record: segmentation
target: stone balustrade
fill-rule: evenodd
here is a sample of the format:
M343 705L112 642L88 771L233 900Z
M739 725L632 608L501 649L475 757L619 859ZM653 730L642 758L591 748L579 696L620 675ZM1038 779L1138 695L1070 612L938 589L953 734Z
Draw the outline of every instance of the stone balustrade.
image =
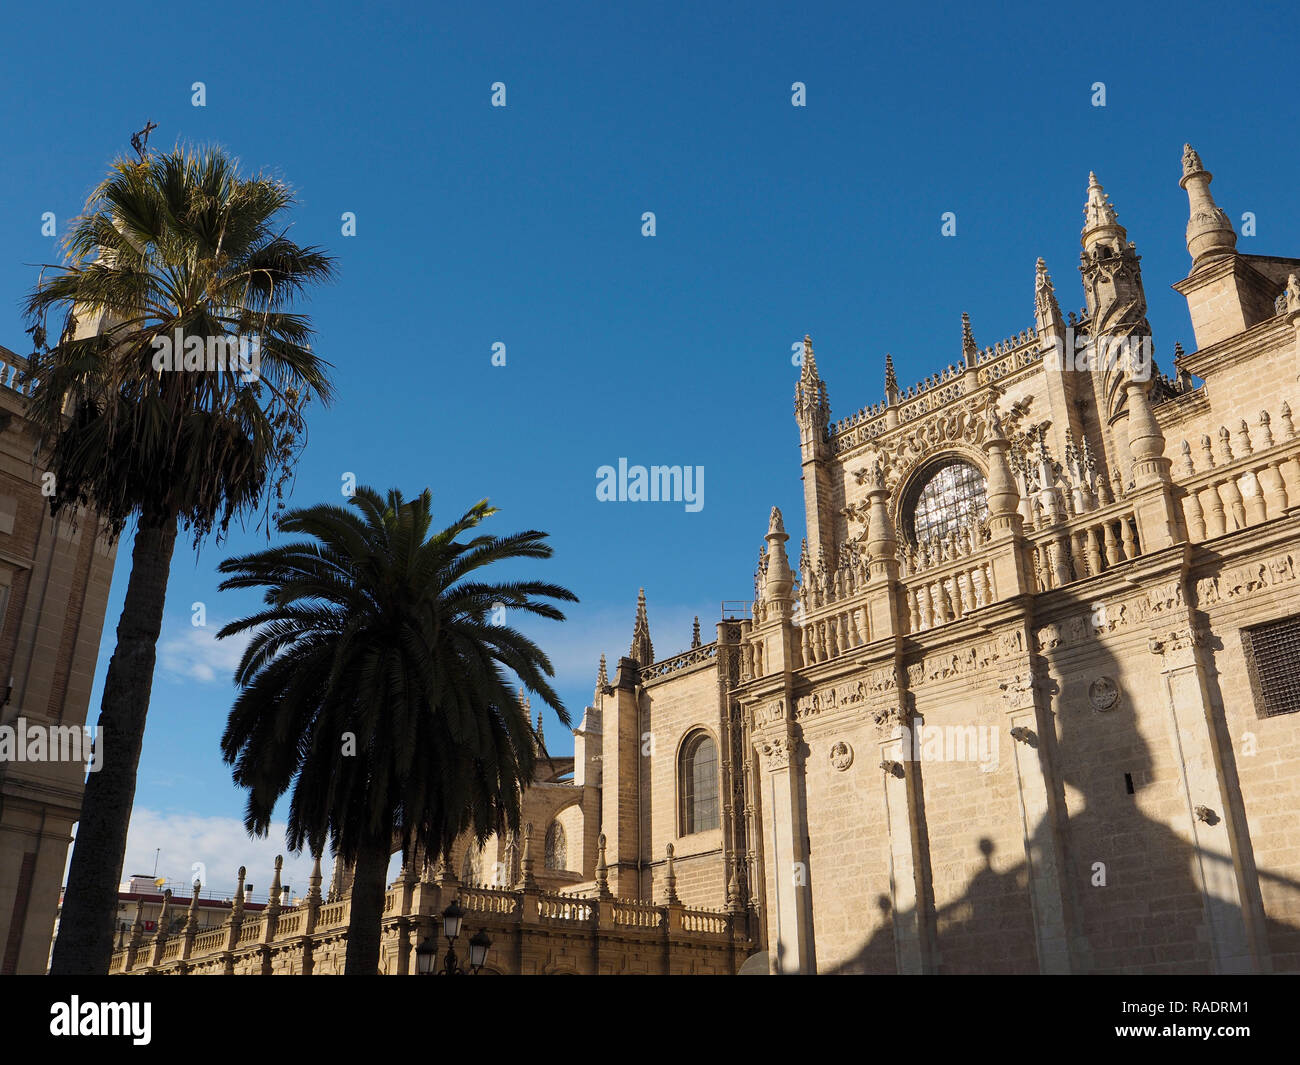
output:
M753 950L748 913L608 897L582 896L532 888L515 890L424 879L392 886L388 891L380 930L384 971L411 974L415 967L414 947L427 938L441 939L441 912L454 899L463 907L466 934L482 928L494 942L495 966L505 971L544 972L554 949L547 937L561 934L568 950L575 936L588 938L591 946L576 953L608 971L631 971L650 964L652 970L733 973ZM249 974L342 972L351 898L323 904L318 898L281 912L268 933L267 913L233 912L222 926L194 935L174 932L158 950L159 940L138 938L111 957L111 974Z
M1300 506L1300 446L1288 404L1281 404L1279 440L1275 438L1269 413L1262 410L1254 430L1242 419L1234 431L1222 425L1214 436L1204 434L1195 450L1187 439L1180 443L1181 458L1174 460L1174 473L1180 487L1182 511L1189 541L1197 543L1283 516L1289 508Z
M1098 574L1137 557L1141 551L1132 505L1122 502L1033 534L1029 540L1037 591L1047 591Z
M903 581L910 632L920 632L958 620L995 601L997 597L992 566L988 559L956 560L937 568L931 568L919 576Z
M717 659L717 644L714 642L693 648L669 658L641 668L642 681L648 681L667 676L695 665Z

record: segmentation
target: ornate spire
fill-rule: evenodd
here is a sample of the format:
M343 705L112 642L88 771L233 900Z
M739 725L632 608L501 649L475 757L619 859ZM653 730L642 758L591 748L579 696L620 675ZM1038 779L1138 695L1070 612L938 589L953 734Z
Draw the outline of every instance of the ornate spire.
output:
M701 637L699 620L698 615L694 617L692 640L691 645L692 650L701 646Z
M1116 210L1094 172L1089 172L1089 183L1084 211L1085 215L1085 225L1083 231L1085 244L1090 231L1100 228L1118 227Z
M596 687L597 693L603 692L609 685L607 672L606 657L603 652L600 657Z
M830 413L826 387L818 373L811 338L806 335L804 339L804 348L801 371L795 394L795 411L796 419L802 428L812 434L813 439L820 441L825 435Z
M887 402L892 403L897 400L899 389L891 354L886 352L885 361L885 394Z
M1213 176L1203 165L1199 155L1190 144L1185 144L1182 162L1183 173L1179 185L1187 192L1189 200L1189 219L1186 231L1187 250L1193 259L1193 271L1207 263L1222 259L1235 253L1237 235L1226 213L1216 204L1208 188Z
M540 709L537 716L536 733L536 740L539 750L545 751L545 745L543 729L543 716Z
M971 326L968 313L963 312L961 316L962 322L962 360L968 366L973 365L977 357L978 351Z
M637 609L633 636L629 656L644 668L655 661L649 630L644 590L642 587L638 594Z
M810 335L806 334L803 340L803 362L801 370L801 379L807 381L819 379L812 342Z
M1035 288L1035 313L1037 329L1042 334L1056 327L1065 325L1063 319L1051 277L1047 270L1045 260L1039 256L1036 265Z

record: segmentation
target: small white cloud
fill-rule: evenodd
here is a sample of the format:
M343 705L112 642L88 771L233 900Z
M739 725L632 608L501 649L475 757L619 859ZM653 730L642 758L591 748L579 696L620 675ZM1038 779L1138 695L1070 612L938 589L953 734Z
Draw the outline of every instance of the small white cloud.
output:
M223 623L211 623L203 627L193 627L187 619L169 625L166 636L160 641L158 649L158 670L174 679L188 681L232 683L234 673L249 641L249 634L238 634L223 640L215 639Z
M124 884L132 875L167 878L167 885L175 894L189 896L193 880L197 877L204 882L203 895L229 895L235 891L239 866L247 868L246 882L253 883L253 901L264 902L272 880L275 856L284 855L281 884L290 886L294 897L306 896L312 861L310 854L293 855L285 848L284 823L273 823L267 838L250 839L240 818L164 812L137 807L132 814L122 875ZM323 859L323 892L328 890L333 861L327 853Z

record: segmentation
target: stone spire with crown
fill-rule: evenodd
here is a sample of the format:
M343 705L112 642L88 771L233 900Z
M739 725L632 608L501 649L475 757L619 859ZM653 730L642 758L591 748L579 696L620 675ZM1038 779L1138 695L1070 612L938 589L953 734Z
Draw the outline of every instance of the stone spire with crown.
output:
M885 392L886 402L891 404L897 401L899 393L898 383L891 354L886 352L885 361Z
M1096 346L1097 372L1092 375L1098 409L1108 421L1125 408L1127 397L1124 385L1129 373L1131 358L1122 357L1121 342L1150 345L1150 328L1146 319L1147 307L1136 245L1127 239L1126 229L1118 222L1116 210L1094 173L1090 172L1081 245L1080 271L1085 294L1089 341Z
M692 639L691 646L692 650L701 646L701 636L699 619L697 614L694 618Z
M1217 206L1209 189L1213 175L1203 166L1200 156L1190 144L1185 144L1182 160L1182 175L1179 184L1187 193L1189 200L1189 219L1186 230L1186 246L1193 259L1192 271L1212 262L1235 254L1237 235L1225 211Z
M642 667L648 666L655 661L653 648L650 636L644 588L639 590L635 623L629 657Z
M596 681L596 691L597 695L601 694L609 685L606 660L606 656L603 652L600 656L597 680Z

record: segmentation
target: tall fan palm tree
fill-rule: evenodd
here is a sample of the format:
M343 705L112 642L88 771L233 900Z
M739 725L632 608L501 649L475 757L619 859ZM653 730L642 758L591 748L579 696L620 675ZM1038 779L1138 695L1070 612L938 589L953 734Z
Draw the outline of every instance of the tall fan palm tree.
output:
M66 263L48 270L25 302L37 348L31 359L31 420L42 430L54 479L53 514L95 508L113 537L136 520L131 571L100 707L103 768L88 778L51 970L54 975L107 973L117 896L178 522L193 531L195 544L214 530L223 533L233 519L282 497L304 432L303 407L312 396L330 399L327 365L310 351L310 322L292 309L307 288L332 277L332 260L315 247L301 247L284 237L284 213L295 201L287 185L266 177L240 178L238 164L219 149L177 150L114 163L65 238ZM56 344L47 344L47 323L61 315Z
M236 783L249 791L244 825L254 834L266 834L277 799L291 789L286 843L320 854L328 838L338 861L355 862L345 973L374 974L378 968L386 870L396 843L411 854L446 855L457 836L470 831L481 845L490 834L519 828L521 788L534 780L538 738L510 683L511 674L544 700L566 725L570 717L548 681L554 671L542 649L506 622L502 609L558 620L565 617L550 600L577 602L566 588L535 581L484 583L477 573L494 562L552 556L542 531L460 539L496 511L484 501L433 535L429 490L412 500L360 486L347 507L323 504L289 512L278 521L281 531L307 538L221 563L222 589L263 587L266 609L223 627L218 638L252 632L235 677L240 690L221 741Z

